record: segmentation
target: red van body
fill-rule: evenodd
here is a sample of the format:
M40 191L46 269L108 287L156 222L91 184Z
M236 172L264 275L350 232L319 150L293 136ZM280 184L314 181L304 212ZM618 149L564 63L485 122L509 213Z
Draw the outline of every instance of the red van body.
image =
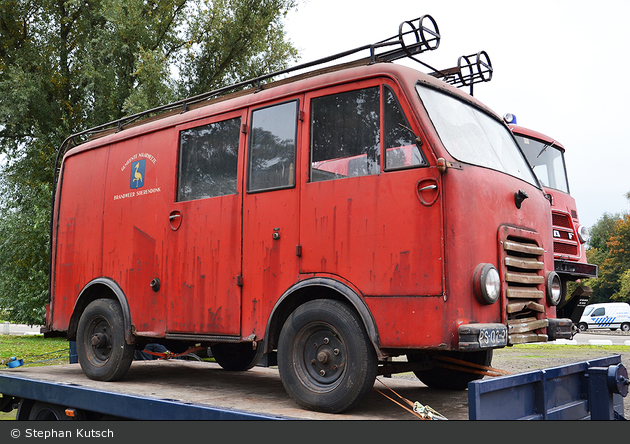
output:
M120 347L140 347L150 342L208 346L224 367L243 370L276 353L284 386L302 385L321 397L351 376L356 360L353 335L343 337L344 325L335 325L336 314L367 338L357 349L366 368L362 393L324 407L287 387L292 397L306 408L339 412L353 406L372 384L376 374L393 357L406 354L421 379L436 387L463 388L475 375L459 380L433 364L440 353L489 366L493 347L571 337L564 319L556 319L557 289L550 204L502 119L473 97L441 81L413 69L385 62L319 72L207 102L200 106L99 137L70 149L63 158L54 205L51 292L45 332L76 340L84 368L104 366L118 335L125 338ZM97 310L87 311L98 300L112 301L121 317L119 325ZM96 379L120 379L123 369L107 375L89 374ZM465 125L455 122L452 111L461 109ZM308 330L311 317L326 333ZM216 158L225 158L229 168L216 167ZM477 130L492 126L492 138ZM313 309L322 300L327 309ZM291 365L299 367L290 380Z

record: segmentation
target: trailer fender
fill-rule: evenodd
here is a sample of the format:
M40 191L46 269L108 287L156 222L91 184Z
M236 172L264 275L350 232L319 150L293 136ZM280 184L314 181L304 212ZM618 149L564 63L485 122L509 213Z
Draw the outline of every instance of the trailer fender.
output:
M75 341L79 320L86 307L95 300L101 298L116 299L119 303L121 307L123 315L123 324L125 332L125 341L129 344L136 343L132 333L130 309L125 294L117 283L112 279L105 277L99 277L89 282L81 291L76 301L68 329L68 338Z
M285 291L274 306L268 320L265 336L266 351L271 351L276 347L282 326L288 317L297 307L305 302L315 299L333 299L346 302L358 313L366 329L368 336L374 347L378 358L381 359L385 357L380 350L380 341L377 326L368 307L358 291L346 284L330 277L314 277L300 281Z

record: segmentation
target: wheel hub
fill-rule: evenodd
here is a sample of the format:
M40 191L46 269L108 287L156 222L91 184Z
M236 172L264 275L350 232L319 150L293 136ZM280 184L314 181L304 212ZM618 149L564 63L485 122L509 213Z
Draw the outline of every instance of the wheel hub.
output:
M108 345L108 339L106 334L98 332L100 333L94 333L91 338L91 343L94 348L99 349L106 348Z
M305 344L305 358L307 371L316 382L323 384L330 384L334 382L341 376L346 365L346 355L343 343L331 331L319 331L312 332Z

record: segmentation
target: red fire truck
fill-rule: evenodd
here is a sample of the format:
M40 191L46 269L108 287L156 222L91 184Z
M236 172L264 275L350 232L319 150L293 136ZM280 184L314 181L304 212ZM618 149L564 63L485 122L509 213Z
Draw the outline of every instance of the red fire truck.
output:
M47 336L62 335L76 342L80 365L90 379L111 381L123 378L133 360L134 351L149 343L161 343L174 353L195 346L210 347L215 360L226 370L244 371L260 363L277 366L288 394L303 408L336 413L352 408L372 389L376 375L412 370L427 386L459 390L481 375L444 363L444 357L489 366L494 347L571 337L571 320L556 318L562 283L554 267L550 203L503 119L466 92L433 75L390 62L438 47L440 35L430 15L402 23L397 37L361 48L371 53L366 59L322 68L269 83L269 77L254 79L254 87L226 94L226 88L122 119L69 137L60 150L60 167L53 203L50 298L44 332ZM474 62L481 71L488 65Z
M543 186L551 201L551 206L553 227L555 271L560 275L563 287L563 293L566 293L567 282L588 278L595 278L599 275L597 265L589 264L586 257L586 244L589 238L588 228L579 222L576 202L570 192L564 157L565 147L558 141L542 133L517 125L516 118L513 114L507 114L503 117L509 125L518 143ZM592 292L589 288L577 287L581 290L572 298L563 297L562 301L558 308L565 316L569 317L577 324Z

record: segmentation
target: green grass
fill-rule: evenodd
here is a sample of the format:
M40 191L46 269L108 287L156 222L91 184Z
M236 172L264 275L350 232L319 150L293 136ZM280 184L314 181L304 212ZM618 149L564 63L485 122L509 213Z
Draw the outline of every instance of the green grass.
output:
M23 360L24 365L35 366L61 364L65 364L69 363L68 351L69 349L69 344L67 340L63 338L45 338L39 335L30 336L0 335L0 368L5 368L10 358L15 357Z
M39 335L30 336L0 335L0 371L12 371L7 365L11 357L15 357L19 360L21 359L25 365L32 366L39 366L63 364L69 364L69 359L68 354L69 344L67 340L62 338L45 338ZM0 411L0 420L15 420L17 410L6 413Z

